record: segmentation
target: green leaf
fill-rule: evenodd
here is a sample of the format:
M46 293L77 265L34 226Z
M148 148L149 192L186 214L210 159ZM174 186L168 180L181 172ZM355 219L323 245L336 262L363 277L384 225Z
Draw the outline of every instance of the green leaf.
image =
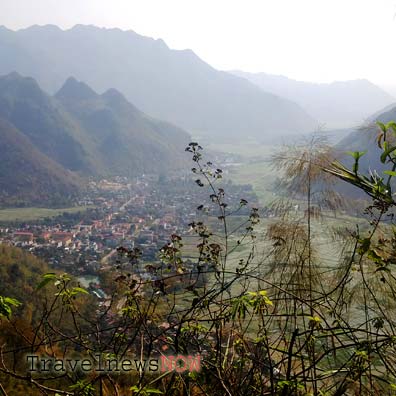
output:
M153 388L149 388L145 387L143 388L139 388L139 387L135 385L131 387L130 386L130 390L134 392L137 392L145 396L147 395L154 394L163 394L163 392L157 389Z
M4 316L8 319L9 319L12 313L11 305L16 307L22 304L17 300L13 298L0 296L0 317Z
M396 123L395 121L391 121L389 122L385 125L386 129L392 129L395 133L396 131Z
M43 275L43 278L48 279L54 279L56 278L56 274L54 273L47 273Z
M360 159L363 155L367 153L367 151L363 151L361 152L357 151L351 152L353 151L348 151L345 153L351 156L356 160Z
M381 155L380 159L382 163L384 163L386 162L386 158L394 151L396 150L396 146L392 146L390 147L385 150L384 151Z
M36 290L38 290L42 288L48 284L51 280L56 279L56 274L54 273L48 273L43 275L43 280L37 285Z
M376 123L382 131L382 132L386 133L387 128L386 128L385 124L381 123L383 122L377 121Z
M12 305L18 307L16 306L22 305L20 304L22 303L17 300L13 298L7 297L4 298L5 303Z
M80 287L75 287L74 286L73 291L82 293L87 294L89 294L87 290Z
M353 167L353 169L352 169L355 174L357 174L359 166L359 159L368 151L365 151L361 152L357 151L351 152L353 151L348 151L345 153L353 157L355 160Z
M385 170L383 173L390 176L396 176L396 171Z

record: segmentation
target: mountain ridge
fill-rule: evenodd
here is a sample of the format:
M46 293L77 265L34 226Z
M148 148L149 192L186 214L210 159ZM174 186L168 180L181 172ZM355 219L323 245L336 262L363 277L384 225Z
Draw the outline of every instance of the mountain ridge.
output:
M359 125L375 112L396 101L391 95L366 79L360 79L344 81L336 81L329 83L317 83L294 80L285 76L279 75L273 75L265 73L249 73L235 70L230 72L255 84L263 90L280 95L296 102L317 119L331 129L353 127Z
M14 73L4 76L0 76L0 142L3 148L0 158L7 164L0 175L0 195L9 202L14 196L20 201L51 201L50 191L57 195L72 195L80 190L83 180L89 177L127 176L131 177L144 173L160 173L184 168L188 162L184 149L191 139L185 131L168 123L148 116L127 101L121 93L114 89L110 89L99 95L87 85L73 78L68 78L56 96L50 96L42 90L34 79ZM23 180L28 181L23 188ZM33 191L29 194L28 185ZM40 195L40 187L44 193ZM33 184L28 180L35 180ZM20 199L24 195L26 200ZM14 176L17 180L13 183Z
M309 132L316 128L317 122L296 103L272 94L264 92L253 84L243 79L215 69L200 58L191 50L178 50L170 49L163 40L149 38L130 31L100 28L92 26L77 25L67 30L56 29L40 26L17 31L7 30L0 33L0 56L8 58L7 62L0 65L0 73L5 73L15 70L26 75L31 75L38 80L41 86L50 93L55 93L70 75L81 81L85 82L97 92L103 92L110 88L118 89L132 103L144 112L152 116L179 126L196 136L208 136L219 139L234 139L249 136L264 140L272 139L276 136Z

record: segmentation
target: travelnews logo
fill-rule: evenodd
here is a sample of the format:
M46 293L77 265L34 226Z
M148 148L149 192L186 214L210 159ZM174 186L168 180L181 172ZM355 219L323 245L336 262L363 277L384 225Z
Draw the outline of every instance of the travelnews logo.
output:
M144 371L153 372L167 372L174 371L178 373L191 372L199 372L201 368L201 355L192 356L180 355L175 356L169 355L161 355L159 359L133 359L125 358L121 360L114 358L105 357L99 354L95 354L92 358L74 359L64 358L60 359L35 355L26 355L26 360L28 367L28 371L32 373L55 373L80 372L86 373L91 372L102 372L118 374L135 371L140 372Z

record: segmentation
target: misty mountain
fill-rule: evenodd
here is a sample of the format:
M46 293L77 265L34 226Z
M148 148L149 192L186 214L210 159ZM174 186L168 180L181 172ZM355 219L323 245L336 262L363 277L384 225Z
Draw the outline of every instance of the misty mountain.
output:
M8 122L0 118L0 140L1 144L0 157L1 166L0 169L0 201L2 206L19 206L29 204L41 205L44 202L48 204L58 204L65 203L67 199L78 193L81 190L82 182L79 177L71 172L66 170L56 162L47 157L35 147L27 137Z
M369 170L377 170L379 174L388 167L380 162L380 155L382 151L378 146L376 141L379 131L378 127L375 123L375 121L379 121L385 123L396 119L396 104L392 109L387 108L385 111L378 115L370 117L373 120L366 125L356 129L338 143L337 148L341 151L368 151L359 161L361 171L366 172ZM345 158L344 162L352 164L353 160L352 158Z
M382 119L385 120L381 122L388 122L396 119L390 119L388 118L392 116L392 114L396 115L396 113L394 109L396 108L396 102L394 102L389 105L376 112L370 116L367 120L367 123L374 123L377 121L381 121ZM385 114L389 113L389 115Z
M0 117L10 122L28 138L37 149L69 170L93 173L95 169L86 146L90 143L79 126L70 116L58 101L44 92L33 78L25 78L15 72L8 75L0 77Z
M264 73L249 73L238 71L232 71L233 74L242 77L255 84L267 92L287 98L297 103L327 128L341 128L356 127L366 120L372 114L395 102L395 98L390 95L377 86L366 80L339 81L328 84L320 84L304 82L293 80L283 76L272 75Z
M2 167L0 177L0 191L2 196L26 196L26 200L32 200L33 195L39 201L48 195L68 192L73 193L79 189L81 179L87 176L102 177L117 175L132 176L148 173L158 173L178 169L187 165L184 149L190 140L189 134L166 122L154 119L141 112L124 98L118 91L111 89L100 95L93 91L89 86L70 77L55 96L51 97L42 90L34 79L23 77L15 72L0 78L0 117L2 121L0 138Z
M169 169L176 169L183 164L183 151L190 138L184 131L165 122L153 119L140 111L126 100L119 92L113 89L99 95L85 84L70 77L54 98L46 94L33 78L24 78L15 72L0 78L0 116L14 125L43 153L66 168L84 175L133 175Z
M316 128L317 124L300 106L289 100L266 92L242 78L214 69L190 50L171 50L161 39L155 40L133 32L79 25L66 31L50 26L34 26L14 32L5 28L0 28L0 74L15 71L34 77L47 92L55 93L70 74L86 83L98 92L102 92L112 88L118 89L131 102L144 112L156 117L176 124L196 135L204 135L214 137L234 137L272 139L276 136L308 132Z
M189 134L169 123L152 118L143 113L125 99L121 93L114 89L110 89L101 95L97 94L87 85L73 78L69 78L60 90L56 93L55 97L78 123L87 141L91 142L90 149L97 161L96 165L98 173L102 175L122 175L131 176L143 173L156 173L172 169L178 169L185 165L184 150L190 140Z
M338 152L338 159L350 169L354 162L353 158L345 152L349 151L353 152L358 151L367 151L359 160L359 172L363 174L372 171L376 171L380 177L385 176L382 171L389 169L389 165L384 164L380 161L380 157L382 150L378 147L376 139L379 132L378 126L374 122L379 121L386 123L396 119L396 104L392 108L386 107L382 113L372 115L366 124L354 130L338 143L335 147L336 152ZM366 195L360 190L355 187L344 182L337 183L337 190L347 195L361 198Z

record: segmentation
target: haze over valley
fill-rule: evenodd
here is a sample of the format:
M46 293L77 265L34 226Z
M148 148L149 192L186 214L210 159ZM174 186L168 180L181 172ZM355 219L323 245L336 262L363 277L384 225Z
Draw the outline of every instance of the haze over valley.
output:
M135 32L81 25L65 30L53 25L35 26L14 31L2 26L0 30L0 56L4 60L0 65L0 115L3 120L2 129L3 139L7 139L7 150L2 153L4 160L10 156L10 150L26 150L26 146L32 144L29 161L37 163L25 171L25 179L35 180L41 171L52 176L40 178L45 181L45 186L35 182L34 186L44 192L31 201L31 183L11 187L9 182L22 165L20 155L13 156L3 171L2 193L10 204L17 194L26 198L15 201L29 203L50 201L51 192L68 190L72 196L81 189L87 177L120 176L136 176L140 174L186 168L184 146L192 139L197 139L209 146L214 143L222 152L221 143L239 145L248 142L263 145L263 154L269 145L285 142L291 137L295 140L319 130L326 130L334 144L375 115L392 108L395 98L367 80L360 80L320 84L298 82L287 78L263 73L227 72L217 70L201 59L191 50L171 50L163 40L142 36ZM25 147L14 148L10 141L10 128L24 135ZM34 160L40 153L41 161Z
M387 106L395 103L396 99L382 89L367 80L336 81L332 83L312 83L293 80L283 76L270 75L265 73L249 73L238 71L231 72L254 83L265 91L284 97L296 102L318 121L320 125L326 129L330 129L355 127L365 122L369 115L376 111L381 111Z
M369 2L330 0L229 1L155 0L0 0L0 396L20 396L178 396L291 396L394 395L396 387L395 349L396 331L396 97L394 77L395 52L391 50L396 32L395 10L388 0Z

